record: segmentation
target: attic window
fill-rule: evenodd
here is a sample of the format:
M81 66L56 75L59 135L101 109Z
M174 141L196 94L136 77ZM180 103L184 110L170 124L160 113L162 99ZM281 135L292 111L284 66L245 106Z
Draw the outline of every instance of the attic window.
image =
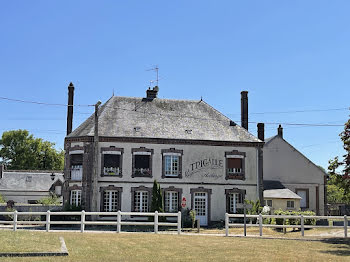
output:
M140 132L141 128L142 127L134 127L134 131L136 132Z
M192 130L191 129L187 129L185 130L186 134L192 134Z

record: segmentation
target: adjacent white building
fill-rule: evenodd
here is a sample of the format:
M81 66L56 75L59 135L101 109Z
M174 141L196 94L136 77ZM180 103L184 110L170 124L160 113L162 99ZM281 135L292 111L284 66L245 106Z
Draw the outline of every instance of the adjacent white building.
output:
M311 210L320 215L325 214L326 190L326 178L327 174L290 144L283 138L283 130L281 126L278 129L278 133L276 136L266 139L263 150L264 160L264 181L278 181L285 187L294 192L301 197L300 204L300 208L303 210Z
M56 194L61 197L62 193L62 188L64 180L63 176L63 172L58 171L36 170L4 170L3 165L0 168L0 193L6 201L14 201L15 203L34 204L41 199L49 196L51 192Z
M244 199L262 200L262 150L263 142L251 134L245 128L239 126L202 100L178 100L157 98L158 88L148 89L146 98L120 97L113 96L104 104L98 108L98 113L90 117L71 133L65 138L65 170L64 201L81 207L86 210L99 211L129 211L146 212L150 210L153 180L157 179L163 191L165 212L177 212L185 208L195 209L202 225L207 225L212 221L223 220L225 212L237 212L241 208ZM242 92L242 110L247 103L247 92ZM74 87L70 86L69 96L73 95ZM68 121L72 121L72 112L68 112Z

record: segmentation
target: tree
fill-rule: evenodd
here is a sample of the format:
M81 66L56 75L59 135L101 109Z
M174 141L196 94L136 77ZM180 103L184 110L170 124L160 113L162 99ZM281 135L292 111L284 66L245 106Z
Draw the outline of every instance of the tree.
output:
M350 204L350 143L350 119L344 124L344 129L339 135L343 143L343 147L345 151L345 153L343 161L340 161L338 157L336 157L333 159L329 160L329 164L328 169L329 176L327 184L328 187L327 190L328 195L327 196L329 203L345 203ZM340 167L340 173L336 172ZM330 202L332 201L338 201L336 202Z
M0 158L2 163L6 165L8 169L16 170L63 170L64 158L64 150L58 151L54 148L55 144L40 138L36 138L26 130L13 130L4 132L0 141Z
M155 179L154 182L152 191L152 195L151 212L159 211L157 212L163 212L163 202L161 190L160 186Z

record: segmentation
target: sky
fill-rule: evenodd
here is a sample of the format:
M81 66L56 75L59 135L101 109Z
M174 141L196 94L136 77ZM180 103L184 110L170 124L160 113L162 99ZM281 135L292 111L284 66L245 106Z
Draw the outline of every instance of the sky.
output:
M100 100L104 102L113 95L120 96L144 97L146 89L155 78L155 73L147 70L159 65L159 98L204 100L240 125L240 92L247 89L249 100L249 131L256 136L256 122L265 122L265 137L276 136L278 123L282 123L286 140L316 164L326 168L329 159L344 154L339 136L349 116L350 74L350 1L282 1L278 0L234 1L152 1L0 1L0 8L0 128L0 136L5 130L26 129L36 136L55 143L57 149L62 149L66 130L66 107L14 102L2 98L7 98L56 104L67 104L67 87L71 81L75 87L75 104L90 105ZM93 107L77 106L74 110L74 129L93 112ZM326 124L336 126L293 126L285 123Z

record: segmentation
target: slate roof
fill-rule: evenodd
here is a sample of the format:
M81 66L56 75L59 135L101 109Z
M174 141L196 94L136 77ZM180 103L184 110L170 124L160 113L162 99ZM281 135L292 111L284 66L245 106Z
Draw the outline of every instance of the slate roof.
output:
M64 181L63 172L54 171L15 171L5 170L1 179L0 180L0 191L13 191L11 192L17 191L26 192L30 191L43 192L48 192L53 183L60 179L63 184ZM55 179L52 181L51 176L52 172L55 174Z
M264 190L263 194L264 196L264 198L271 198L288 199L302 199L301 197L289 189L285 189L287 188L283 189L278 189Z
M143 98L125 97L119 97L113 96L104 104L100 107L99 114L99 136L114 137L154 138L173 139L201 140L224 141L251 142L263 142L238 125L230 126L230 119L203 101L164 99L156 98L151 101ZM94 115L92 115L67 137L94 136Z
M284 189L285 187L280 181L274 180L263 180L263 182L264 190L275 189Z

